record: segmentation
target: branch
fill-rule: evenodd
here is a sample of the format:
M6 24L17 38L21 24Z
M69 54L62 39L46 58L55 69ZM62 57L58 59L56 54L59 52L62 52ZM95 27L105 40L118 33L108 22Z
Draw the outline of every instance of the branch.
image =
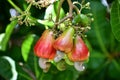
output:
M78 8L78 6L77 8L74 4L73 7L77 13L78 14L80 14L80 10Z
M60 0L60 2L58 8L56 19L55 23L57 23L59 19L60 13L61 8L64 1L65 0Z
M69 15L65 17L57 23L56 24L58 25L63 22L69 18L73 17L70 15Z
M67 0L69 7L69 14L61 20L60 21L55 23L57 25L58 25L63 22L67 19L69 18L72 19L73 14L72 13L74 5L73 5L71 0Z
M69 7L69 15L71 15L72 17L73 5L71 0L67 0Z
M27 69L23 66L22 65L22 69L27 73L29 73L27 74L31 76L33 80L36 80L36 78L34 74L29 70Z
M15 4L14 4L12 0L7 0L18 12L22 14L24 12Z

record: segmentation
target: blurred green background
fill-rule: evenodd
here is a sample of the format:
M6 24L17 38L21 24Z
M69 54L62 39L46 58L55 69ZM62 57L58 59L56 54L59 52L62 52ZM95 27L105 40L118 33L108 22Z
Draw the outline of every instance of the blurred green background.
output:
M17 13L14 8L16 8L9 2L12 2L18 6L22 11L25 11L28 5L25 0L0 0L0 80L120 80L120 28L120 1L118 0L86 0L86 2L90 2L91 11L90 9L90 11L93 15L94 20L91 25L91 30L90 30L86 33L87 37L87 41L86 42L89 47L90 51L90 55L89 62L84 64L86 68L84 71L80 72L76 71L73 66L67 66L66 70L64 71L59 71L53 64L49 71L50 72L45 73L39 68L38 63L38 58L34 55L33 51L33 47L36 42L41 35L44 30L45 30L45 26L39 23L35 23L35 25L29 26L24 25L26 24L20 25L18 25L16 20L10 21L11 15L13 16L15 15L19 15L19 10ZM29 11L30 13L31 11L31 16L35 19L40 20L44 19L46 8L39 9L34 6L33 5ZM65 1L62 7L66 14L68 11L68 5L66 1L66 0ZM74 1L82 1L80 0L71 0ZM104 1L108 2L107 3L106 5Z

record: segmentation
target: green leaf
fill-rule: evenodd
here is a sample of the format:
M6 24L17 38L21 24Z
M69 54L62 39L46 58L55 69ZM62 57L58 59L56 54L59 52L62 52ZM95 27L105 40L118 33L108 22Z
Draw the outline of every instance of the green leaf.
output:
M9 40L11 35L14 28L17 24L17 20L12 21L9 25L8 23L6 30L5 31L4 37L2 37L2 40L0 42L0 50L5 51L7 46L7 44Z
M39 20L41 19L37 20L38 22L39 23L40 23L46 26L53 27L54 25L53 21L45 20Z
M0 36L0 43L1 44L5 35L5 33L1 33ZM0 45L0 51L2 47L1 45Z
M60 1L58 1L54 3L54 10L57 17L58 10L58 7L60 3ZM64 12L63 8L61 8L60 13L60 19L61 19L65 16L65 12Z
M72 67L70 68L69 69L69 70L62 71L57 74L55 78L57 79L55 80L77 80L77 79L79 75L79 73Z
M16 68L18 73L18 79L16 80L22 80L22 79L26 80L40 80L38 79L37 79L39 76L42 76L40 74L42 71L38 65L38 60L36 56L35 56L33 51L31 50L28 57L27 62L24 63L20 62L20 64L16 64ZM33 77L34 76L36 79L32 79L34 78ZM32 47L31 46L31 48L32 48ZM31 75L32 73L32 76Z
M53 80L53 75L51 74L42 72L42 74L41 74L39 79L37 80Z
M17 78L18 74L16 70L15 61L11 58L7 56L6 56L2 57L2 58L6 59L9 63L11 67L12 77L11 76L10 80L17 80Z
M30 70L31 72L35 73L34 75L36 76L37 79L40 76L40 73L42 72L41 68L39 67L39 65L38 65L38 57L34 55L34 51L33 52L34 44L36 44L37 41L38 41L39 37L32 34L31 34L26 37L26 41L24 45L26 46L23 48L26 51L25 54L26 55L25 59L26 59L26 62L27 64L26 64ZM25 74L25 75L23 75L23 76L28 76ZM19 75L22 76L22 74ZM28 51L26 51L27 49ZM28 46L30 46L28 47ZM28 52L26 53L26 52ZM31 45L30 44L31 44ZM21 73L21 72L20 72ZM23 73L24 74L24 73Z
M31 34L29 35L28 35L24 41L23 41L21 49L22 53L22 54L24 61L27 61L29 54L29 53L31 49L32 44L34 40L35 35Z
M120 0L118 0L118 1L120 5Z
M38 78L40 73L41 72L39 67L38 66L37 58L34 54L33 49L34 45L38 39L38 37L33 34L29 34L23 42L22 45L22 50L21 48L22 52L22 55L25 62L26 60L27 65L26 63L27 67L26 69L30 70L31 72L35 73L36 78ZM33 80L31 79L33 78L29 79L31 76L23 70L24 71L19 70L19 80L21 80L24 76L25 80ZM19 67L18 65L19 69L21 69L20 65Z
M45 12L44 20L45 19L49 19L50 17L51 15L52 17L52 19L55 20L56 13L55 13L54 9L54 5L53 4L49 6L48 6Z
M120 63L119 63L114 60L112 60L110 64L108 70L108 74L109 72L110 77L114 78L114 80L119 80L119 77L118 77L120 73L120 64L119 66Z
M12 76L13 75L12 72L10 63L4 58L0 58L0 67L1 71L0 69L0 75L4 78L6 79L4 80L10 80L10 79Z
M111 21L112 30L114 34L114 35L119 42L120 40L120 5L117 1L117 0L114 2L113 2L110 16L111 18L110 23Z
M57 12L58 10L59 1L57 1L54 4L51 4L50 6L47 7L46 11L45 11L45 15L44 18L45 20L44 21L39 21L39 23L41 23L47 26L46 26L53 27L54 23L52 22L56 20ZM65 13L62 7L60 11L60 15L59 18L61 19L62 18L65 16ZM52 18L52 20L51 21L48 21L49 19ZM52 21L52 20L54 20Z
M22 80L23 79L23 80L33 80L31 77L24 69L26 69L26 67L23 67L23 65L21 66L20 65L16 64L16 68L18 73L18 77L17 77L17 80ZM21 63L22 65L23 63ZM23 68L25 68L23 69Z
M34 52L32 51L30 51L27 62L26 62L32 72L36 74L33 74L37 77L35 78L40 78L38 77L41 76L42 69L39 67L38 61L38 57L34 55ZM39 80L40 79L38 79L38 80Z
M101 66L101 64L105 63L104 62L105 57L106 59L105 54L104 56L101 52L93 50L92 52L91 50L90 59L89 57L89 62L87 63L88 67L92 69L96 69Z
M106 16L106 7L105 6L100 3L102 2L95 1L91 1L91 5L89 6L91 6L91 10L93 15L94 20L91 25L91 31L90 29L87 33L89 34L87 34L88 36L88 40L91 41L89 42L93 44L91 45L95 47L92 48L98 49L104 52L105 53L107 53L106 47L107 48L111 47L110 46L110 37L112 32L111 31L110 24L107 20L105 16Z
M53 4L47 7L47 10L46 8L44 19L49 19L50 17L50 13L51 15L53 20L55 21L57 14L58 9L59 1L58 1ZM64 17L65 13L63 9L64 8L61 8L60 15L60 19Z

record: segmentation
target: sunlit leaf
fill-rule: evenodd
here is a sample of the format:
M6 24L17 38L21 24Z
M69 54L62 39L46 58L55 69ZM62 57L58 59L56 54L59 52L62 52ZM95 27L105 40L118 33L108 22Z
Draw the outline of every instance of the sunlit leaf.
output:
M45 19L49 19L52 15L52 19L55 20L56 13L55 13L54 9L54 5L53 4L49 6L48 6L45 12L44 20Z
M22 54L24 61L27 61L29 54L29 53L31 49L32 44L34 40L35 35L31 34L32 35L28 35L24 41L23 41L21 50L22 52Z
M120 0L118 0L118 1L120 5Z
M58 1L54 3L54 10L57 17L58 9L58 5L61 3ZM59 15L60 19L64 17L65 16L65 12L64 11L62 7L60 11L60 17Z
M1 42L2 42L5 35L5 33L1 33L0 35L0 44L2 43ZM0 46L0 51L2 49L2 45L1 44Z
M37 20L39 24L40 23L46 26L53 27L54 25L53 21L45 20Z
M51 15L52 17L52 19L55 20L55 17L56 19L58 9L59 1L58 1L53 4L49 6L48 7L46 10L45 14L44 19L49 19ZM64 12L63 8L61 8L60 13L60 18L63 18L65 16L65 12Z
M27 64L28 67L25 68L29 70L34 73L36 74L33 74L37 77L35 78L38 78L40 73L41 73L40 68L39 69L38 64L36 56L34 55L33 48L33 43L34 45L37 39L38 41L38 37L33 34L28 34L30 35L26 36L25 40L23 41L21 51L22 51L22 55L24 60ZM19 74L18 78L20 78L17 80L21 80L24 76L25 80L33 80L30 75L23 70L23 68L18 65L19 71L18 70Z
M59 1L56 1L55 3L47 7L47 10L46 8L44 19L48 19L48 21L51 17L54 22L56 19L57 14L58 10ZM65 15L65 13L62 7L60 11L60 16L59 17L60 19L64 17ZM43 24L48 26L53 27L53 22L49 21L51 22L46 23L48 22L43 22ZM49 24L50 24L50 25L49 26ZM51 24L52 24L52 25L51 26Z
M112 30L114 34L114 35L119 42L120 40L120 5L117 1L117 0L114 2L113 1L111 12L110 18L111 16L111 20L110 23L111 21Z
M10 24L7 25L7 29L6 27L4 38L3 36L1 43L0 41L0 50L5 51L7 46L7 44L9 40L11 35L14 28L17 24L17 20L12 21Z
M24 54L25 52L25 59L23 59L27 61L26 62L29 70L30 69L34 74L35 72L34 76L35 74L36 78L40 78L38 77L42 75L39 74L43 71L42 70L39 66L38 63L38 57L34 55L34 50L33 52L34 45L34 43L35 45L38 40L38 36L33 35L35 34L31 34L27 36L24 42L26 43L24 44L25 46L23 48ZM19 77L22 77L22 75L19 75ZM24 72L23 74L27 76ZM27 49L29 51L26 51ZM27 42L27 41L28 41L29 42ZM30 46L30 44L31 44L31 45ZM27 47L28 46L30 47ZM21 74L21 71L20 72ZM26 42L25 42L25 41L26 41ZM25 51L24 51L24 50L25 50Z

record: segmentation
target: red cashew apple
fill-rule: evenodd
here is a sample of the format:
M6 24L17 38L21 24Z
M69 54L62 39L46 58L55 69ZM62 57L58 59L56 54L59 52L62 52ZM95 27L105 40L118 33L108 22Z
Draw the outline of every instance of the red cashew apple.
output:
M69 59L72 61L74 61L74 62L87 60L89 56L89 52L88 48L85 44L81 38L82 37L76 36L74 42L73 48L71 52L69 53L68 54Z
M53 45L56 50L59 50L64 52L67 53L71 51L73 47L73 41L74 29L71 27L70 27L64 31L54 42L54 45Z
M56 51L53 46L54 39L53 34L53 32L47 29L48 30L45 30L40 38L37 42L34 47L34 51L35 55L41 58L52 59L53 59L56 53Z

